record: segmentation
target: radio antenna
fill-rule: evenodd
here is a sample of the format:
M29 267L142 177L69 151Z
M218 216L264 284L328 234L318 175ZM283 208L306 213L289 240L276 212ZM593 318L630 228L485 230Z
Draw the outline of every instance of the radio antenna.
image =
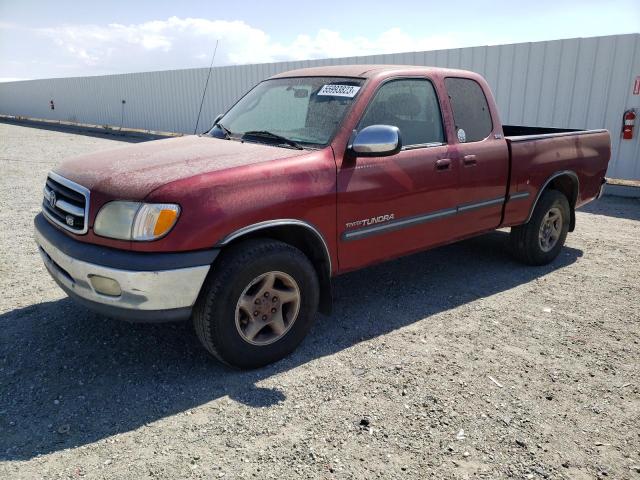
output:
M196 123L194 130L194 136L197 132L199 122L207 89L211 74L214 61L218 46L219 40L216 40L216 42L210 65L203 92Z

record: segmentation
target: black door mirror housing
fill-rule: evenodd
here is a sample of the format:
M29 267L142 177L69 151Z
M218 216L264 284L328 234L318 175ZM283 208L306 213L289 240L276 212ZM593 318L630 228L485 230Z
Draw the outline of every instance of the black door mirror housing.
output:
M218 114L215 118L211 126L207 132L209 134L210 134L222 118L225 115L223 114Z

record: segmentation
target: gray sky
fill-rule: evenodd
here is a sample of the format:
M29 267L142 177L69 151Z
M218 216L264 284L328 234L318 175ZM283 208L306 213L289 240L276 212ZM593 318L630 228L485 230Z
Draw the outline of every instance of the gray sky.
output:
M76 1L0 0L0 80L77 76L197 67L208 66L216 39L221 40L216 60L217 65L251 63L424 50L640 32L640 0L601 1L583 0L522 2L491 0L476 2L466 0L450 1L413 1L373 2L324 0L320 2L276 1L265 2L231 1L220 2L115 0L106 2Z

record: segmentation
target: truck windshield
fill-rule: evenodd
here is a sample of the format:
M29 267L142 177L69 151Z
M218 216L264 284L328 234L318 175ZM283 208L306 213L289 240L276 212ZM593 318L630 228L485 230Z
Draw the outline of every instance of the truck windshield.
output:
M245 138L249 137L253 140L279 143L277 137L283 137L291 143L316 146L323 146L329 143L361 88L362 80L351 78L329 77L291 77L264 81L255 87L225 114L208 134L221 138Z

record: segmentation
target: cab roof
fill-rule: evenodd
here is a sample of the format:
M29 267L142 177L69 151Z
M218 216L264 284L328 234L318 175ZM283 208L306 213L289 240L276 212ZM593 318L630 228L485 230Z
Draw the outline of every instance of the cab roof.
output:
M371 78L375 76L408 73L413 73L442 76L461 75L466 76L473 75L468 71L435 67L408 65L385 65L374 64L370 65L341 65L314 67L293 70L280 73L269 78L305 77L314 76Z

